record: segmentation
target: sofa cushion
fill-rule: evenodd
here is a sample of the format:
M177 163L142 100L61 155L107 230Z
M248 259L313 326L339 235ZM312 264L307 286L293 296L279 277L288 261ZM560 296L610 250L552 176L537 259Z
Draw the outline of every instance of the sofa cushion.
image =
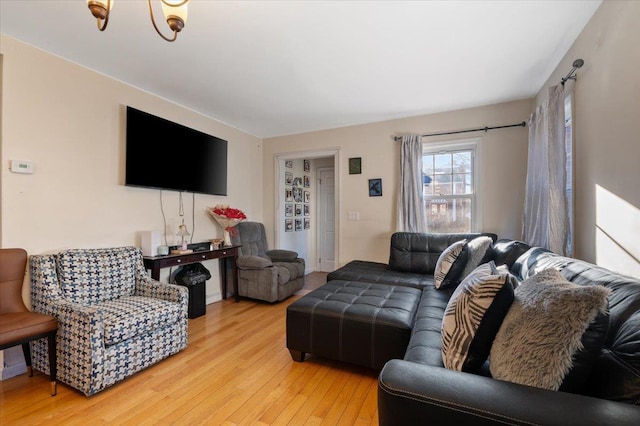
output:
M448 247L455 242L465 239L469 240L480 235L484 235L489 236L492 240L496 240L496 234L485 234L476 233L460 234L436 234L401 232L397 232L392 235L391 240L389 263L389 268L394 271L430 274L434 273L436 263L441 253Z
M298 258L298 253L294 251L289 250L277 249L266 251L266 255L273 261L292 261Z
M505 239L502 239L495 242L492 246L492 258L497 266L506 265L509 270L520 256L531 248L529 245L521 241Z
M466 277L456 289L448 303L442 321L442 356L445 367L453 370L474 372L480 368L487 358L494 338L514 299L514 285L512 276L508 274L501 274L496 268L493 261L479 266Z
M66 298L74 302L85 305L92 305L107 300L133 295L135 287L135 278L136 268L142 261L140 250L133 247L120 247L122 248L69 250L59 253L57 263L60 286Z
M237 257L237 267L243 269L261 269L273 266L272 260L268 258L262 256L250 255L243 255Z
M130 296L103 302L93 307L102 312L104 324L104 342L105 346L113 345L134 337L149 333L154 330L166 327L179 321L180 317L180 304L159 299L141 296Z
M394 285L398 285L422 289L428 286L433 287L433 275L427 274L392 271L387 264L376 262L354 260L340 268L328 274L327 281L338 280L355 281Z
M422 291L421 299L416 312L410 341L405 354L404 360L436 367L444 367L441 352L441 328L443 315L454 288L449 288L437 289L433 286L427 286Z
M286 281L294 280L303 276L305 271L305 267L304 263L300 262L274 262L274 266L276 266L279 270L279 275L281 275L280 269L284 269L288 271L289 279Z
M569 282L555 269L549 268L525 280L515 291L515 299L497 335L491 350L490 369L492 376L497 379L553 390L558 390L572 369L573 359L583 344L583 335L598 314L606 312L609 290L599 285L590 285L582 286ZM589 341L594 346L586 350L599 352L605 337L604 332ZM582 371L575 374L584 374L583 383L590 372L591 366L582 361L579 365ZM580 380L575 377L571 380Z
M434 285L436 289L438 289L458 284L457 280L466 265L466 261L468 256L468 252L464 250L466 242L466 240L462 240L454 243L444 250L437 261L434 273Z

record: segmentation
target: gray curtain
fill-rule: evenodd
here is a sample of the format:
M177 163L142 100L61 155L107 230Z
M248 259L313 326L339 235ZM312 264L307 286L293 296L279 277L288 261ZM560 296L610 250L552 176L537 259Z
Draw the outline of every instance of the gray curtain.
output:
M407 136L403 136L401 142L401 154L400 181L398 209L398 231L411 232L420 232L422 233L427 231L425 211L423 201L422 164L422 137L419 135L411 135Z
M529 119L529 137L528 158L523 225L523 239L531 245L543 247L566 256L569 229L568 206L566 187L567 178L566 173L567 160L566 156L565 137L564 91L562 85L550 87L547 99L539 106Z

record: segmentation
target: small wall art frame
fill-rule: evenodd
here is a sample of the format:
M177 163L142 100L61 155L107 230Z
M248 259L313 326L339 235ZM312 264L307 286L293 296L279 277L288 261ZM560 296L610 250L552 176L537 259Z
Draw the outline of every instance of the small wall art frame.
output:
M373 179L369 179L369 196L372 197L378 196L382 196L382 179L380 178L377 178Z
M349 174L361 174L362 170L361 157L356 157L352 158L349 158L348 164L349 168Z

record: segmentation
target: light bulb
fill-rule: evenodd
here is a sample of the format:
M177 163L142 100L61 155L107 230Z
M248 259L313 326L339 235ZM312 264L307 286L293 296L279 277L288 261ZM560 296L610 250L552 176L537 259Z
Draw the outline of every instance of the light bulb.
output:
M162 7L163 13L166 19L169 20L171 16L180 18L183 22L183 24L186 24L188 15L188 1L186 2L183 0L161 0Z

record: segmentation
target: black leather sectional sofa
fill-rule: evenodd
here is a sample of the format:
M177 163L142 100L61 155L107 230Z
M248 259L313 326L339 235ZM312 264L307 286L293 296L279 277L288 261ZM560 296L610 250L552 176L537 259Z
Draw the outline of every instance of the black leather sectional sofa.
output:
M293 327L301 322L294 312L288 313L287 346L303 361L305 352L315 353L337 359L378 368L383 365L379 378L378 406L380 425L448 424L453 425L474 424L640 425L640 280L622 275L585 262L560 256L540 248L532 248L522 242L506 240L493 241L491 258L498 264L505 264L518 279L522 280L550 266L558 269L567 280L580 285L598 284L611 289L609 300L610 326L607 338L588 379L582 395L536 388L491 378L487 367L474 374L444 369L441 352L441 327L444 311L454 289L436 290L433 285L433 273L439 254L455 241L479 235L396 233L391 237L390 264L360 261L354 261L328 275L328 283L334 286L354 286L358 283L368 286L374 294L387 298L403 286L420 290L420 294L408 323L410 330L400 330L407 337L385 342L385 349L369 359L361 353L354 357L337 337L307 344L308 330ZM375 341L360 340L353 351L377 351ZM329 307L327 318L335 315L330 310L353 309L349 299ZM326 296L320 293L305 300L316 308ZM359 309L357 316L366 317L366 310ZM403 299L403 310L413 309ZM389 350L388 345L399 346ZM386 294L378 293L386 288Z

